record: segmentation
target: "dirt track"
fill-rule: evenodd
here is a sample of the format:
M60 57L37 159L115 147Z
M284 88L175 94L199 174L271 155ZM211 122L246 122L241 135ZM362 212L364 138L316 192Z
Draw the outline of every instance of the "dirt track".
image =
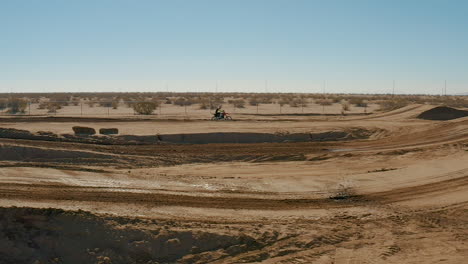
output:
M127 259L102 245L89 258L101 262L106 257L117 263L127 263L140 258L146 261L200 263L264 262L269 263L428 263L434 262L461 263L468 252L468 228L468 118L462 118L449 121L427 121L413 118L431 106L415 105L387 113L308 122L308 116L294 121L255 122L256 128L251 127L253 121L221 124L215 129L211 123L193 122L194 131L203 131L203 126L210 126L210 131L309 133L329 131L333 128L348 131L357 127L371 132L367 137L336 141L233 144L201 144L108 145L72 142L0 138L0 188L1 206L55 207L70 210L87 210L97 214L96 218L105 220L100 227L115 233L123 225L130 228L151 230L165 226L193 234L198 230L217 235L226 235L229 242L201 250L190 250L199 240L193 238L186 240L178 233L173 233L180 246L159 242L158 247L142 246L143 253L129 254ZM164 128L167 133L179 133L188 124L177 121ZM29 124L4 122L1 127L26 129ZM32 123L30 131L51 125L45 120ZM36 228L51 224L49 217L31 223ZM137 239L150 244L160 240L139 234ZM134 222L133 217L155 221L160 223ZM31 254L30 259L44 260L42 256ZM99 125L98 119L84 125ZM121 119L116 125L126 125ZM32 213L42 215L42 210ZM172 254L161 254L173 250Z

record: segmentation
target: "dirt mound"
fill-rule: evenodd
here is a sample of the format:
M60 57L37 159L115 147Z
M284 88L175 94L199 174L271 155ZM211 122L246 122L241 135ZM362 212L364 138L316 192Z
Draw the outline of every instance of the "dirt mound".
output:
M73 131L74 131L75 135L92 135L96 134L96 132L94 128L87 127L76 126L72 127Z
M16 208L0 208L0 262L5 264L14 263L114 263L174 263L184 258L186 263L194 263L208 253L218 252L225 256L239 254L253 248L259 247L257 242L251 237L241 234L221 234L190 229L184 230L172 228L170 223L107 216L100 216L82 211L66 211L58 209L46 209Z
M442 106L438 106L440 107L436 107L424 112L417 116L417 118L429 120L450 120L464 117L468 116L468 111L455 109L450 107Z

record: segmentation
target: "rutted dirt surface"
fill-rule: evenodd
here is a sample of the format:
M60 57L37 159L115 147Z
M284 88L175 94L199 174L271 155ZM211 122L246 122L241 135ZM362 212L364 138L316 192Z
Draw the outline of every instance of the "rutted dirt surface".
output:
M414 118L431 106L411 106L392 112L361 117L340 118L303 125L304 121L286 123L292 129L269 133L268 126L287 127L282 121L261 123L260 134L240 128L234 132L226 132L231 124L205 135L183 131L167 134L171 140L164 140L164 135L122 135L118 137L65 137L55 134L21 131L17 133L10 126L0 138L0 263L301 263L464 263L468 249L468 120L464 118L441 122L419 120ZM158 141L142 143L135 139L159 136ZM306 134L309 140L293 140ZM316 140L311 140L312 135L322 135ZM194 123L198 130L205 124Z

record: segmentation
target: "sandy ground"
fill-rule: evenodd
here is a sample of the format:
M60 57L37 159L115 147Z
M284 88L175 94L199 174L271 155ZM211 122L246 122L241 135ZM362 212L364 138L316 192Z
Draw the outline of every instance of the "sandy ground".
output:
M0 263L465 263L468 250L468 118L440 121L427 121L414 118L420 113L433 107L428 105L411 105L395 111L361 116L297 116L292 118L281 116L252 116L233 122L175 119L130 120L122 119L47 119L15 120L7 117L0 120L0 127L71 134L71 126L116 127L124 135L141 135L222 132L259 133L309 133L364 128L372 134L368 137L331 141L233 144L178 144L108 145L73 142L0 138L0 203L2 214L0 221Z

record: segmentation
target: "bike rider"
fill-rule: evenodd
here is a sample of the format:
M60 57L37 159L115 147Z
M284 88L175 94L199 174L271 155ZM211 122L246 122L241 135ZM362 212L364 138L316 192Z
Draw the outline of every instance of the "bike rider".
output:
M221 106L218 106L215 111L215 117L219 119L223 119L225 114L225 112L222 108L221 110Z
M215 111L215 115L213 115L217 118L219 118L220 113L221 109L221 106L218 106Z

